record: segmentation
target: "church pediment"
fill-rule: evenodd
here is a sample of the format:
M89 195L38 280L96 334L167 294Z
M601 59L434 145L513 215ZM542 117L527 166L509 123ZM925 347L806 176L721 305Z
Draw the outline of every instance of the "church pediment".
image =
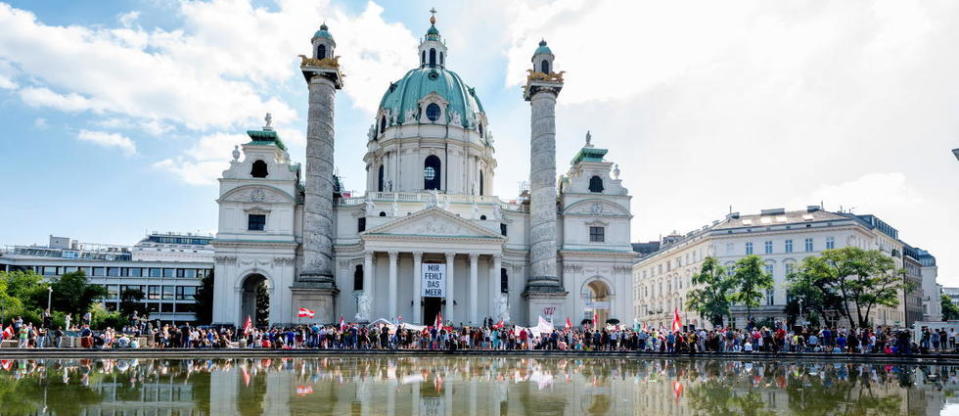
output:
M274 187L262 185L245 185L232 189L221 196L220 201L260 203L291 203L295 200L287 193Z
M598 216L620 216L624 215L629 216L630 214L626 209L619 205L609 201L598 199L589 199L576 202L564 209L564 214L570 215L572 214Z
M492 231L476 225L453 214L439 207L433 207L379 226L363 233L364 238L379 236L399 236L422 237L483 239L502 240L502 236Z

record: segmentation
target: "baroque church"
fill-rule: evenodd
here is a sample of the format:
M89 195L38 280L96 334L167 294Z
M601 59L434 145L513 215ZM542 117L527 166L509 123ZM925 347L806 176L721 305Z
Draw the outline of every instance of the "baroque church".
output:
M557 179L555 105L564 85L563 72L554 71L554 55L544 40L534 52L522 98L530 104L530 186L516 200L500 200L493 185L497 167L492 129L477 92L449 67L451 57L433 16L416 52L419 64L387 87L365 141L366 190L363 196L344 193L334 172L334 114L336 92L347 87L336 53L336 42L324 23L312 38L311 56L301 55L300 67L309 91L305 172L292 158L268 119L263 129L247 131L250 141L235 149L229 167L219 180L219 219L215 247L214 324L242 325L248 318L276 325L318 322L389 320L431 325L438 317L454 325L482 324L486 319L533 326L541 316L560 325L567 317L577 325L589 318L629 320L632 315L631 269L636 257L630 243L631 198L612 163L605 159L607 150L592 146L588 132L585 145L573 156L565 174ZM268 298L269 308L256 316L262 296ZM312 319L298 316L301 307L316 313ZM360 145L363 138L339 137Z

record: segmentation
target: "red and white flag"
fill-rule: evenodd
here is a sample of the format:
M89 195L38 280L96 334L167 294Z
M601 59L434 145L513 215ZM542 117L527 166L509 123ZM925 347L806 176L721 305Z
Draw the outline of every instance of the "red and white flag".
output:
M2 333L3 339L7 339L12 338L14 334L13 331L12 326L7 326L3 331Z
M296 394L299 396L305 396L314 393L313 387L310 385L302 385L296 387Z
M341 315L339 322L339 326L341 331L344 331L346 328L347 327L343 317Z
M308 318L312 319L315 315L315 311L309 309L304 307L300 307L298 311L298 317L301 318Z
M251 329L252 329L253 325L251 317L248 315L243 327L243 331L244 335L248 334Z
M493 329L500 329L504 327L504 322L505 321L501 320L499 322L493 325L492 326Z
M565 329L570 330L568 329L572 329L572 325L571 321L569 317L567 317L565 321Z
M592 319L592 323L594 327L594 329L598 329L600 328L600 324L598 321L598 314L594 309Z
M441 313L437 313L433 326L437 328L442 328L443 326L443 318Z
M674 316L671 328L672 332L676 332L680 331L682 327L682 323L679 312L678 308L674 308Z

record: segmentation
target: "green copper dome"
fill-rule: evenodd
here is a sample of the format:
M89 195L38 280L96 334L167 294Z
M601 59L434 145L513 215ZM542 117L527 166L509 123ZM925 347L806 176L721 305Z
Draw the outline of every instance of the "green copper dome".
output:
M412 110L414 114L419 112L419 101L431 93L435 93L442 97L449 103L446 113L449 118L455 112L460 116L460 125L468 126L468 115L484 112L479 99L475 94L474 89L465 84L458 74L445 68L425 66L411 70L400 80L391 84L380 102L380 109L390 109L392 114L397 115L396 119L399 124L406 122L407 111ZM425 121L425 114L421 119ZM445 119L438 121L445 123Z
M316 31L313 37L314 38L323 38L332 39L332 35L328 32L328 28L326 24L324 23L323 23L318 31Z
M545 40L541 40L539 43L539 47L535 50L534 55L543 54L547 54L552 55L552 53Z

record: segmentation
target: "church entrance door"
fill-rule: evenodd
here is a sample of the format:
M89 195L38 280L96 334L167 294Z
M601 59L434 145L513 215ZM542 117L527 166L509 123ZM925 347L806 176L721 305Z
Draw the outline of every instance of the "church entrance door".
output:
M440 313L442 306L442 298L436 297L424 297L423 300L424 301L423 312L424 319L423 324L426 325L433 325L435 321L437 314Z

